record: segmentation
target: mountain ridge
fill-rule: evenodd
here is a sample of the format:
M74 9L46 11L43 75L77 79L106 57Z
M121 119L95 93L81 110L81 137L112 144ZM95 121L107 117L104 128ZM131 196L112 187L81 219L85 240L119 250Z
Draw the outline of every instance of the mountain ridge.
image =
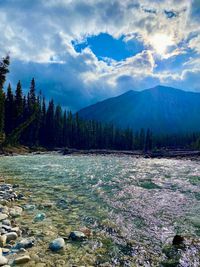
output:
M180 89L159 85L152 88L146 89L142 91L138 91L130 90L118 96L106 99L97 103L82 109L78 112L80 117L84 119L100 121L106 123L112 123L117 126L123 128L129 127L136 131L142 128L146 129L149 128L156 133L183 133L200 131L200 93L187 91L184 91Z

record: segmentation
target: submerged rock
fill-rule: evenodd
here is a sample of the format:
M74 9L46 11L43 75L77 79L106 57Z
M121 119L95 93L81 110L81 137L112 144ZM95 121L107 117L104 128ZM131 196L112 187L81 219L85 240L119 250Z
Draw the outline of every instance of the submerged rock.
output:
M30 261L30 256L29 255L25 255L20 257L19 257L14 260L14 264L21 264L26 263Z
M30 204L26 204L24 207L25 210L31 211L35 209L36 209L36 205Z
M59 201L58 199L56 206L61 209L67 209L68 208L68 204L66 200L64 199L60 199Z
M58 238L54 240L50 243L49 248L51 250L54 252L58 251L64 248L65 244L65 242L63 238Z
M86 236L83 232L79 231L74 231L70 233L69 238L73 240L74 241L82 241L86 239Z
M18 243L16 244L15 248L17 249L21 249L21 248L25 249L33 247L35 243L35 239L33 238L26 238L28 239L23 239Z
M41 213L37 214L34 218L34 222L39 222L43 221L46 217L45 213Z

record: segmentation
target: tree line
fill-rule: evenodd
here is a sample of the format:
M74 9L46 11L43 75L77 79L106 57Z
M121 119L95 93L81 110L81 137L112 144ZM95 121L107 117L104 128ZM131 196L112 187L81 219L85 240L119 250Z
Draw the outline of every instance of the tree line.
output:
M178 147L187 146L198 143L199 138L199 134L180 135L168 136L153 136L152 131L141 129L138 133L129 128L125 129L120 129L111 124L106 124L90 120L84 120L79 117L78 113L74 114L70 111L66 111L52 99L48 103L41 92L36 93L36 84L34 78L30 81L30 88L27 94L23 93L21 82L19 80L14 91L10 84L5 91L4 86L9 70L9 57L7 56L0 61L0 143L4 145L11 145L22 144L31 147L36 147L40 146L48 148L65 147L81 149L105 149L128 150L151 150L157 148L174 146Z

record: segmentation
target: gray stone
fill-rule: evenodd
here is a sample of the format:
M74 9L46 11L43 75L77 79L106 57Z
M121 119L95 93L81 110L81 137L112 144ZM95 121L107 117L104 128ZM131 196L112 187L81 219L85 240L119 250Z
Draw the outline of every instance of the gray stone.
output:
M8 215L3 213L0 213L0 221L2 221L8 218Z
M14 260L14 264L21 264L26 263L30 261L30 256L29 255L25 255L20 257L19 257Z
M16 232L11 232L4 235L7 237L7 242L12 241L10 240L15 240L19 237L18 236Z
M83 232L79 231L74 231L70 233L69 238L73 240L74 241L81 241L87 238L86 237L86 236Z
M4 225L11 226L11 221L7 219L8 220L3 220L2 223Z
M3 256L0 256L0 266L2 266L8 263L8 259Z
M60 250L64 248L65 244L65 242L63 238L58 238L54 240L50 243L49 248L51 250L55 252Z
M6 219L7 220L3 220L2 223L4 225L11 226L11 224L10 220Z

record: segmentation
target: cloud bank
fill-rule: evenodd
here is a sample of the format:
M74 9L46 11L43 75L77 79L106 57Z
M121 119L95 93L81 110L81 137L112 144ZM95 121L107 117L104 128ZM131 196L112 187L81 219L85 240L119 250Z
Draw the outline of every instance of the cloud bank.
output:
M131 89L140 90L160 84L178 87L187 90L200 91L200 2L196 0L158 0L134 0L113 0L109 1L105 0L36 0L32 1L20 0L5 0L0 2L0 55L10 52L12 61L9 79L14 87L19 78L22 82L24 88L28 88L32 75L36 79L38 90L42 90L48 98L53 97L62 105L74 111L80 108L105 98L119 94ZM99 54L96 46L99 46L98 38L103 32L115 41L105 40L105 48L110 52ZM74 44L85 43L84 49L76 50ZM139 49L135 47L136 43L140 45ZM119 53L119 58L113 55ZM129 56L123 57L124 53ZM119 40L116 44L115 40Z

